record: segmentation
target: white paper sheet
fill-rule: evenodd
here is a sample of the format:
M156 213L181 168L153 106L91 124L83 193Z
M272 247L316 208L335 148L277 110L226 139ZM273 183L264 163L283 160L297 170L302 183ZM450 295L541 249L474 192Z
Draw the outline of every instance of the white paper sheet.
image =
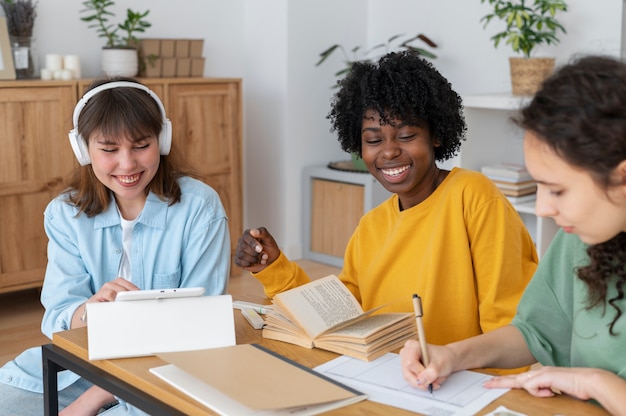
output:
M463 371L451 374L441 388L433 392L432 396L428 392L413 388L402 377L401 366L399 355L394 353L389 353L371 362L364 361L344 356L339 357L315 368L320 373L337 380L366 394L369 400L427 415L450 416L473 415L506 392L510 389L488 389L483 387L483 383L492 376L470 371Z

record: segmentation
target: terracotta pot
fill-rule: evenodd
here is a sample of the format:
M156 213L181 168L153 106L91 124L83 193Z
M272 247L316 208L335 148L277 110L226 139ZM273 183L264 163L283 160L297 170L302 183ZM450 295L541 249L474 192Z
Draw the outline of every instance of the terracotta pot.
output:
M509 57L510 67L510 71L512 90L513 95L517 95L532 96L539 89L543 81L553 73L555 65L555 58L527 58Z
M102 48L102 71L107 76L116 76L133 77L137 75L138 71L138 54L136 49L132 48Z

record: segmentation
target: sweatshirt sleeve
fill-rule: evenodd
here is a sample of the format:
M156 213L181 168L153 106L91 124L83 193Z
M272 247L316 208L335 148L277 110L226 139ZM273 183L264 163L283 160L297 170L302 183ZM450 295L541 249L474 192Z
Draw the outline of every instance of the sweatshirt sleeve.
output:
M298 264L290 260L281 252L277 259L263 270L257 273L252 273L253 276L263 284L264 289L266 296L271 299L274 295L290 289L307 283L311 281L308 276Z

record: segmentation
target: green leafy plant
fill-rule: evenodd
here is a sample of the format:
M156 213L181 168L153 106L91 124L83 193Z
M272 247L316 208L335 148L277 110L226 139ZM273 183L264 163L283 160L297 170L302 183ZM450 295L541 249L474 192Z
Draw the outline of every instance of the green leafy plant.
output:
M351 69L355 62L368 62L372 63L378 60L382 56L393 50L411 50L422 56L432 59L436 58L436 55L427 49L422 47L416 46L415 42L419 41L429 48L436 48L437 46L433 41L423 34L418 34L403 40L405 34L398 34L391 37L384 43L381 43L363 52L360 46L353 47L349 52L340 44L335 44L330 47L319 54L319 59L315 66L321 65L332 55L339 50L343 55L345 66L335 73L336 77L340 78L346 75Z
M493 12L486 15L481 18L485 28L495 17L501 20L506 24L505 29L491 37L496 49L503 39L512 49L516 53L521 53L524 57L528 58L535 47L541 44L557 44L559 40L556 34L560 31L565 34L566 30L555 18L558 11L567 11L567 6L564 0L535 0L531 1L521 0L481 0L481 3L487 2L494 7Z
M32 0L0 0L0 3L6 16L9 35L20 37L31 37L32 35L36 14L36 10L37 1L33 2Z
M142 13L127 9L127 14L124 22L116 25L110 24L108 18L116 16L110 11L110 7L114 5L114 2L110 0L87 0L82 3L86 8L79 12L87 15L80 18L85 22L89 23L88 27L96 29L98 36L106 39L106 43L105 47L136 47L137 39L134 35L136 33L142 33L148 28L152 25L143 19L149 14L149 10ZM118 31L124 32L126 36L119 36Z

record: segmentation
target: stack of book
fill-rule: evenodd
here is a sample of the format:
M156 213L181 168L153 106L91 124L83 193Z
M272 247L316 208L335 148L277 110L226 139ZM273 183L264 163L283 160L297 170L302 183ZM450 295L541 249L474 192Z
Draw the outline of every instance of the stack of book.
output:
M512 203L521 203L533 201L536 199L537 184L526 169L524 165L512 163L498 163L496 164L483 166L480 171L491 179L501 191Z

